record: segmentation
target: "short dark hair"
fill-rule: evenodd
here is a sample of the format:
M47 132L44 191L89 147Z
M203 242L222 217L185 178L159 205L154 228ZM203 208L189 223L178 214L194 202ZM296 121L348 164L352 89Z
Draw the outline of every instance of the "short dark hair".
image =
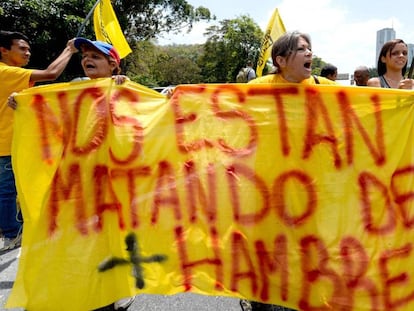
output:
M13 40L23 40L29 43L29 40L27 36L22 33L19 32L9 31L0 30L0 47L7 48L5 49L10 50L12 45L13 45ZM1 52L0 53L0 60L3 58Z
M29 43L29 40L27 36L20 32L0 30L0 47L3 47L9 50L10 50L12 45L13 45L13 40L20 39L25 41Z
M326 64L321 70L320 76L324 77L328 77L328 75L335 75L333 74L337 73L337 67L331 64Z

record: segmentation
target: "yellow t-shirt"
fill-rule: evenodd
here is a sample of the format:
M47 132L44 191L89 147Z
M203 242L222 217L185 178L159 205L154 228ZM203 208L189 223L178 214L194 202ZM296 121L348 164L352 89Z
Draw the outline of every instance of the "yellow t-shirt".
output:
M264 76L263 76L250 81L247 83L271 83L276 84L293 83L286 80L279 74L269 74ZM318 75L317 79L318 79L320 84L325 84L338 85L338 83L334 81L328 79L324 77L319 77ZM311 76L311 77L300 82L300 84L304 84L308 85L313 84L317 84L313 76Z
M6 156L11 155L11 146L13 131L13 115L14 111L7 104L7 100L11 93L18 92L31 86L30 79L33 70L6 65L6 64L0 61L0 134L0 156Z

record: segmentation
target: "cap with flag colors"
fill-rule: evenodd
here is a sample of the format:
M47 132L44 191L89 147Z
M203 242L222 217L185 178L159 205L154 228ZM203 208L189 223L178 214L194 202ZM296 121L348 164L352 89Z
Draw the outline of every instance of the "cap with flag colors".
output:
M111 0L98 0L99 2L96 6L93 13L94 27L95 35L97 40L109 43L115 47L119 53L121 59L128 55L128 54L132 52L130 47L124 36L111 4Z
M271 18L268 24L264 37L262 41L261 48L258 61L257 63L256 74L258 77L262 76L262 72L267 60L270 56L272 45L280 36L286 32L286 30L277 8L276 8L273 13Z
M94 47L101 52L106 55L111 57L116 61L119 66L120 62L120 58L119 54L115 48L112 45L105 42L99 41L92 41L88 39L80 37L78 37L77 39L76 37L74 44L77 49L81 49L79 48L84 44L86 44Z

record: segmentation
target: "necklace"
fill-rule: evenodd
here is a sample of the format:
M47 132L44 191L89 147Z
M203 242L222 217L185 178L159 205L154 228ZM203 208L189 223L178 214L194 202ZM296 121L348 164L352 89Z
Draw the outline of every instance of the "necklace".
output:
M387 85L391 88L398 88L400 82L403 78L402 77L398 80L392 79L388 77L385 75L383 75L385 81Z
M384 78L388 81L396 83L398 83L403 79L402 75L401 78L397 80L389 78L387 75L384 75Z

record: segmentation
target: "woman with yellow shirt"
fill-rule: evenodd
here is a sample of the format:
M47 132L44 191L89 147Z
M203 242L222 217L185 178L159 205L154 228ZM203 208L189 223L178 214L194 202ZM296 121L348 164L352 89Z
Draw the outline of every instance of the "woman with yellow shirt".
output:
M273 64L276 69L275 73L269 74L250 81L247 83L268 83L279 84L286 83L315 84L328 84L337 85L336 82L323 77L317 77L312 75L312 56L313 56L310 37L306 34L297 31L293 31L284 34L275 41L272 47L272 56ZM295 311L287 307L268 304L254 301L240 300L241 310L248 311L271 311L276 310Z
M330 84L337 85L336 82L323 77L312 76L312 58L313 54L312 49L310 35L296 31L291 32L287 32L275 41L272 48L272 56L273 64L276 69L275 73L260 77L250 81L249 83L289 83L312 84Z

